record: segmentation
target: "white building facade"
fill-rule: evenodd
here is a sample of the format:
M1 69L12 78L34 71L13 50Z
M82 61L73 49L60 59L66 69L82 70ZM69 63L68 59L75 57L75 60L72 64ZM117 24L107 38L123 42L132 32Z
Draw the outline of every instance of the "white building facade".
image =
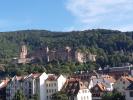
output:
M46 99L44 100L51 100L52 96L52 94L53 94L61 90L66 81L66 78L65 77L61 75L59 76L55 76L54 74L50 74L49 76L48 74L48 77L45 82L46 92Z

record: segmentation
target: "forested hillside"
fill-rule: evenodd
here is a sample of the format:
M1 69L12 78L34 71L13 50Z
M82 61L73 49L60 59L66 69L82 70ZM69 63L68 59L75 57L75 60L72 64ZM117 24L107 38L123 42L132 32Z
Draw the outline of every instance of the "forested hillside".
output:
M133 32L123 32L111 30L100 29L97 29L93 30L78 31L66 32L54 32L42 30L27 30L23 31L7 32L1 32L0 35L0 61L3 65L3 63L8 63L14 57L18 56L19 49L22 42L25 42L28 47L30 52L31 52L36 49L43 46L48 46L51 48L55 48L59 47L61 48L65 46L68 46L84 50L88 50L92 53L96 54L97 56L97 60L95 64L96 66L100 66L103 67L107 65L114 66L120 66L125 63L133 63Z

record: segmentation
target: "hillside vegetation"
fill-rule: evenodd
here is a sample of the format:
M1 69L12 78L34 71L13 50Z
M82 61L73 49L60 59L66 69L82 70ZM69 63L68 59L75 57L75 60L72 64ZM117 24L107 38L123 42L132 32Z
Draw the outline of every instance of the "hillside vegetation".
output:
M87 62L87 63L83 65L86 66L94 65L96 69L97 68L101 66L101 67L105 67L106 65L115 66L120 66L124 64L125 63L133 63L133 32L123 32L111 30L99 29L97 29L93 30L78 31L66 32L54 32L43 30L29 30L10 32L1 32L0 35L0 63L2 64L6 64L10 62L13 57L17 57L19 52L20 44L24 41L27 45L30 52L31 52L43 46L48 46L51 48L64 48L62 47L68 46L87 51L89 51L92 53L97 55L97 59L96 63ZM48 67L44 69L50 71L50 69ZM46 64L45 66L51 66ZM64 64L62 65L66 65L68 64ZM74 70L76 69L78 68L74 68ZM43 65L44 67L44 64L40 64ZM60 68L56 68L59 69L60 71ZM73 69L68 69L71 70Z

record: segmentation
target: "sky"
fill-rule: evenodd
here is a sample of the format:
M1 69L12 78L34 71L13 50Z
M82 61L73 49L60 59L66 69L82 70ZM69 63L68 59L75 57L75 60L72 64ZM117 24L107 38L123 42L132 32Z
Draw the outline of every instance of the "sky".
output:
M36 29L55 31L69 31L78 30L99 29L110 29L124 31L133 31L133 0L0 0L0 30L1 32L6 31L27 30Z

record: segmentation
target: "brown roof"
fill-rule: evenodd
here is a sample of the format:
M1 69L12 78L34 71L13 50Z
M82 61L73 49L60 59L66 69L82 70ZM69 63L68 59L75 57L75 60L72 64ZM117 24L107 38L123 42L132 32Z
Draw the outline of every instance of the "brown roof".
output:
M126 81L133 82L133 77L131 77L125 76L127 77L120 77Z
M98 83L97 85L101 91L104 91L102 92L106 91L106 87L101 83Z
M106 92L106 86L105 88L104 84L100 83L97 83L91 90L91 92L95 94L97 91L102 92ZM98 89L99 90L96 90L96 86Z
M53 75L48 75L48 78L45 80L50 81L56 81L57 80L59 76Z
M32 77L35 78L39 78L41 74L42 73L35 73L37 74L32 74Z
M65 85L65 87L64 91L69 95L76 95L79 91L79 90L83 89L87 89L86 88L83 83L84 82L82 82L78 79L70 78L72 79L68 79Z

